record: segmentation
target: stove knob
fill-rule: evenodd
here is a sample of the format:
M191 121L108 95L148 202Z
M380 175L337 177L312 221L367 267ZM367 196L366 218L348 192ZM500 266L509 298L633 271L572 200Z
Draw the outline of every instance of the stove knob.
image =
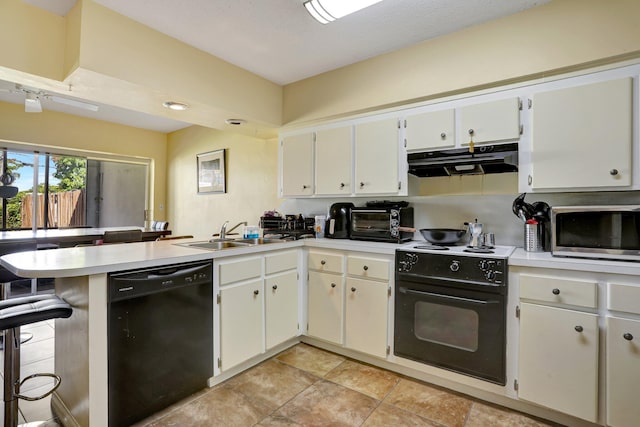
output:
M452 261L452 262L449 267L452 272L456 272L459 271L460 267L460 265L459 261Z
M485 273L485 278L489 281L494 281L496 278L496 272L492 270L490 270Z
M479 262L479 268L483 271L487 270L488 264L487 260L482 260L480 261Z

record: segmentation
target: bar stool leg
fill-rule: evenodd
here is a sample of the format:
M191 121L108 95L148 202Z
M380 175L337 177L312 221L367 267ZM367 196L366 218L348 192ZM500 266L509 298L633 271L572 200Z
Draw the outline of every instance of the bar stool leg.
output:
M20 327L4 330L4 372L5 376L4 385L4 413L5 427L14 427L18 426L19 414L17 393L19 392L16 389L19 383L20 361Z

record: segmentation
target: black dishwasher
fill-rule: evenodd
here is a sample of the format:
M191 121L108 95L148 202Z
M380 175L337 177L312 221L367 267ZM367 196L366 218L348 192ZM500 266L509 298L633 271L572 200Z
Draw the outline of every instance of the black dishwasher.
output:
M109 274L108 317L108 396L109 427L128 426L207 386L207 380L213 376L213 270L211 261L171 265L154 268Z

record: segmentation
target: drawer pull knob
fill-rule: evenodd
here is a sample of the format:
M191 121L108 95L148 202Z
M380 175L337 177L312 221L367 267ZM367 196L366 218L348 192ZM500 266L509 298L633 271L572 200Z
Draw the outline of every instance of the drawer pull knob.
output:
M370 268L369 267L365 265L364 267L363 265L363 270L366 271Z
M578 325L577 327L576 325L574 329L578 332L580 333L584 331L582 330L584 330L582 326Z
M321 262L321 265L325 265L326 263L326 261L325 260L321 260L320 264Z
M634 337L633 336L631 333L625 333L624 335L623 333L623 338L628 341L632 341Z
M558 295L560 294L560 290L558 288L554 288L552 291L552 292L554 295Z
M254 295L258 296L257 295L259 294L259 290L254 290L253 294L254 292Z
M365 184L364 182L360 182L360 187L361 189L364 188Z
M355 292L356 290L355 286L354 288L353 286L351 289L352 292Z
M277 290L278 286L277 285L273 285L272 288L273 290Z
M611 169L610 171L610 175L614 176L618 175L619 171L616 169Z
M337 285L335 283L331 283L331 288L335 288Z

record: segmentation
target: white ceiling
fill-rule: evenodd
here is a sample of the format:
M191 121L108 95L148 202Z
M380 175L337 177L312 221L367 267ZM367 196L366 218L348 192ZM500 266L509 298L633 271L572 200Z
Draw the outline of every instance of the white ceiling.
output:
M385 0L370 7L325 25L316 22L306 11L301 0L191 0L187 2L171 0L92 0L123 15L281 85L290 83L426 40L538 6L552 0ZM185 127L186 123L101 105L97 114L64 106L64 112L80 115L91 113L90 117L130 125L133 120L138 127L167 132ZM62 16L68 12L76 0L22 0ZM0 92L0 100L22 103L24 99L8 92ZM43 108L61 111L60 104L48 105L43 102Z

